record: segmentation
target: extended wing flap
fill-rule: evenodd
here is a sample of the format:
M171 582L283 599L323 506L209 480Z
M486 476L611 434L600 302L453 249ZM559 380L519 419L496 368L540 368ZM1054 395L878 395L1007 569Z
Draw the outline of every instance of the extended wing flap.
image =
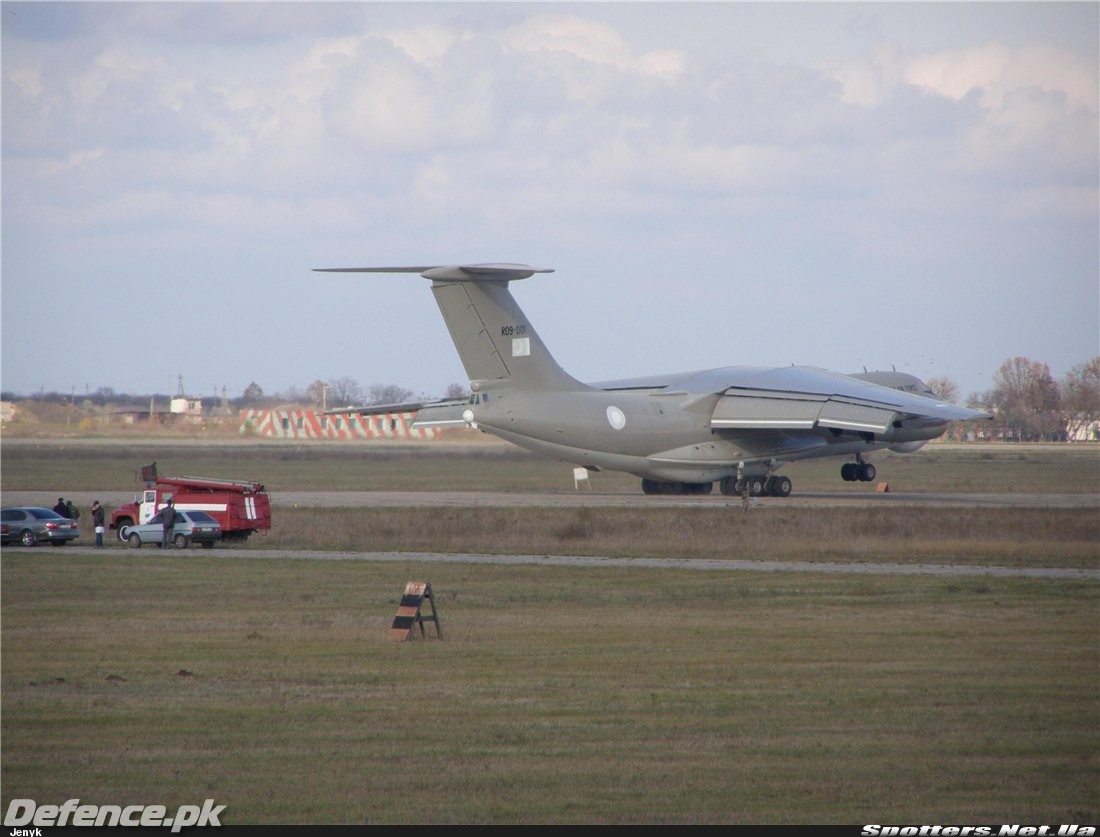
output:
M711 418L711 427L721 429L739 429L806 430L821 427L853 432L885 433L897 419L897 411L888 407L876 406L848 400L790 393L744 393L728 394L719 399Z
M897 413L891 409L831 399L822 406L817 422L820 426L847 431L883 434L889 429L895 420Z
M811 429L817 420L822 407L823 398L799 397L790 394L744 393L735 395L727 394L720 398L712 414L711 423L712 428L737 429L769 429L786 430Z
M815 369L791 367L760 372L749 370L751 377L742 373L746 384L766 382L772 386L763 388L742 385L727 387L715 406L710 423L713 429L754 430L803 430L821 427L847 432L885 434L902 422L989 419L990 414L946 403L921 395ZM775 384L784 384L790 388L778 388Z

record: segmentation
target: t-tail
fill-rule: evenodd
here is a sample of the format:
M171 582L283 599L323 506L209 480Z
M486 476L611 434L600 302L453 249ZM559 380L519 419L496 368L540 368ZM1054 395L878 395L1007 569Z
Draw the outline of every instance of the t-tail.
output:
M510 281L527 278L536 273L550 273L554 270L519 264L468 264L449 266L372 267L316 269L320 272L373 273L417 273L432 281L432 290L473 388L512 386L522 390L549 392L590 389L564 371L557 363L507 288Z

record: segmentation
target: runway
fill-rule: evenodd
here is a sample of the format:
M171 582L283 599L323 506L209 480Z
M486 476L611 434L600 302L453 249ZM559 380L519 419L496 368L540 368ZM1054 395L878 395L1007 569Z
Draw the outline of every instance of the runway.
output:
M273 504L306 507L522 507L715 508L744 508L743 498L718 494L678 496L672 495L645 495L641 493L612 493L579 490L535 493L487 492L280 492L272 494ZM868 492L829 492L793 494L785 498L763 497L749 499L750 507L763 509L864 507L873 505L896 506L900 505L1052 508L1088 508L1100 510L1100 495L1027 493L1023 494L944 494L880 493Z
M742 498L718 494L681 496L618 492L580 491L517 492L451 491L269 491L273 507L328 508L433 508L442 507L521 508L542 507L565 508L585 507L626 508L744 508ZM1100 511L1100 494L1014 493L883 493L868 490L807 493L793 493L785 498L764 497L750 498L750 508L765 509L924 506L1003 508L1080 508ZM108 491L104 492L72 491L65 496L86 508L96 499L109 508L133 501L135 492ZM51 508L58 498L53 491L8 491L3 494L3 506L31 505Z
M183 560L193 557L215 557L219 559L253 559L386 562L398 563L528 565L571 567L585 567L733 572L798 573L849 575L1020 578L1056 580L1100 581L1100 570L1079 568L1035 568L998 566L784 561L743 559L621 558L600 556L514 555L457 553L285 550L230 547L219 545L210 551L193 548L185 551L170 550L168 557ZM74 543L64 547L64 554L93 557L123 552L134 557L161 558L165 553L149 547L139 552L110 539L104 549ZM4 552L26 552L39 554L51 548L41 546L29 549L9 545Z

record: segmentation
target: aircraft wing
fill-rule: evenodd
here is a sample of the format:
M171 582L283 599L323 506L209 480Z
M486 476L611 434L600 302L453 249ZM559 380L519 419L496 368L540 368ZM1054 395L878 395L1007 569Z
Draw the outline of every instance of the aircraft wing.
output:
M852 432L883 434L900 422L924 421L939 422L993 418L990 414L952 404L914 392L882 385L860 378L807 367L781 367L746 376L723 389L714 409L710 425L717 428L793 430L820 427Z
M771 368L731 367L687 373L594 383L594 387L610 391L645 390L659 394L680 395L701 402L709 397L715 400L711 424L713 428L787 430L810 429L816 426L859 432L883 433L897 421L920 419L939 421L989 419L991 414L952 404L903 388L875 383L881 373L869 373L865 376L844 375L817 368L792 366ZM911 376L898 376L912 381Z

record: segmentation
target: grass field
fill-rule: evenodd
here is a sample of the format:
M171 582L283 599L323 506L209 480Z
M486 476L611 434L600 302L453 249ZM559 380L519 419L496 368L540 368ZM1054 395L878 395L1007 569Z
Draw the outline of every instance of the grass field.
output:
M233 559L196 551L185 562L152 554L139 563L124 553L90 558L51 553L47 557L3 556L3 796L58 804L72 797L104 803L226 804L222 823L358 823L1095 822L1099 816L1098 585L1050 581L897 579L634 570ZM436 591L444 638L391 643L387 630L406 580L427 577Z
M1 808L16 797L57 805L72 797L97 804L225 804L222 823L770 823L941 822L1096 823L1100 809L1100 582L981 577L868 576L295 559L295 548L347 548L310 528L311 511L283 509L281 526L262 545L287 548L286 558L232 557L213 552L5 550L0 558ZM317 520L363 526L357 540L450 552L485 545L486 526L508 534L500 549L536 554L703 555L724 540L727 554L826 560L896 561L1097 567L1100 530L1094 512L1082 510L909 510L875 519L876 510L791 510L720 518L685 509L462 510L454 513L326 510ZM4 447L2 489L59 490L130 479L139 463L156 458L163 472L252 477L283 489L355 487L384 471L387 489L426 483L524 490L561 472L561 465L500 452L377 463L376 455L288 450L254 459L205 450L182 468L158 455L22 455ZM901 477L930 490L963 472L979 492L1000 484L1096 491L1096 454L1018 451L971 470L963 450L926 459L925 474ZM432 582L444 637L392 643L388 631L405 582ZM808 470L795 485L812 485L816 471Z

